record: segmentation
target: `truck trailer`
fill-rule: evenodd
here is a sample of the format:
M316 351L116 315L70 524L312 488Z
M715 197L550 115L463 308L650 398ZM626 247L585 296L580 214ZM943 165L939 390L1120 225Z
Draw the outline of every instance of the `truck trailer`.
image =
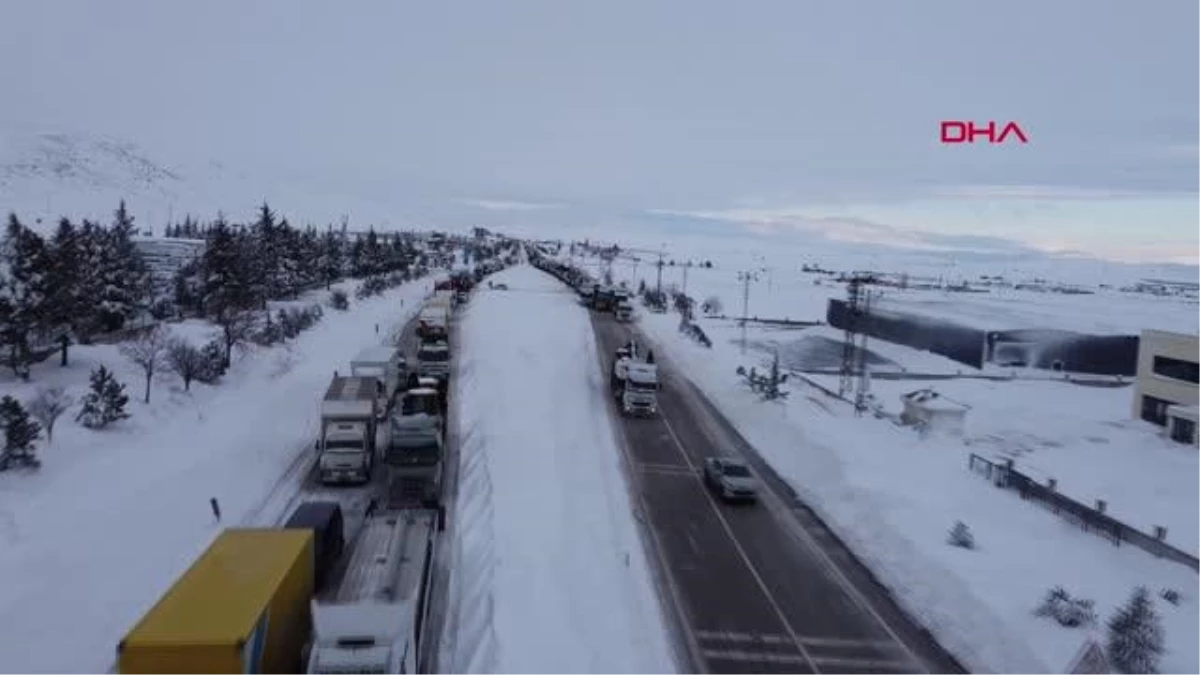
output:
M310 602L314 592L314 535L310 529L247 529L226 529L121 640L116 648L119 673L295 673L303 666L301 654L310 632L311 613Z
M417 336L424 340L448 340L449 334L449 317L450 311L447 306L437 305L427 305L421 311L418 317L418 324L416 330Z
M377 422L381 413L379 402L383 387L375 377L339 376L335 374L322 402L320 435L317 442L319 474L322 483L368 482L374 466Z
M412 509L373 514L364 524L334 603L311 602L312 640L308 649L306 673L416 673L426 659L425 623L428 615L438 516L433 510Z
M388 346L378 346L364 349L350 363L351 375L357 377L374 377L382 387L378 397L378 413L381 417L386 415L407 375L407 363L400 348Z

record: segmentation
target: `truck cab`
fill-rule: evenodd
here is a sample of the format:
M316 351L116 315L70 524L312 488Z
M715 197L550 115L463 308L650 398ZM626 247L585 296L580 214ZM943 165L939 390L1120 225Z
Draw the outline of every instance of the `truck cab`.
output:
M622 322L627 322L632 321L633 307L629 300L624 298L618 300L614 309L615 320Z
M449 377L450 365L450 353L448 344L443 341L431 342L422 341L418 348L417 355L417 374L422 377L434 377L440 379L445 379Z
M630 362L626 368L626 376L620 400L623 412L627 414L651 416L657 413L657 393L661 386L658 379L657 365L640 362Z
M375 430L363 421L344 421L327 425L320 443L319 473L323 483L353 483L369 481L374 463L374 442L368 440L368 434L373 435Z
M321 405L321 423L316 448L319 453L318 466L320 478L323 483L359 483L369 481L373 469L376 450L375 437L379 412L381 386L377 378L364 376L339 376L335 373Z

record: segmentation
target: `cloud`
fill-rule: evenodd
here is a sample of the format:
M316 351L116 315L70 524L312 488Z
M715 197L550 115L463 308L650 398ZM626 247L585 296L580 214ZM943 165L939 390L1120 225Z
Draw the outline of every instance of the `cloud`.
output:
M1156 192L1047 185L964 185L960 186L947 186L935 188L932 193L932 197L955 199L1068 201L1091 200L1130 199L1162 197L1164 193Z
M458 203L468 204L492 211L536 211L552 209L561 209L567 205L555 203L541 203L505 200L462 199Z

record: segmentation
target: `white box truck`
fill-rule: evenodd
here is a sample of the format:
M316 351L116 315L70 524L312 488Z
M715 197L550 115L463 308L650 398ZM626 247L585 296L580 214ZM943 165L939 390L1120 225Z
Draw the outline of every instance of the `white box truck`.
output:
M386 346L378 346L363 350L351 362L351 375L361 377L375 377L383 387L379 397L380 401L379 413L383 418L391 407L395 397L407 377L407 363L400 348Z
M320 433L317 443L319 476L322 483L364 483L370 480L376 453L376 435L381 385L375 377L340 376L335 374L322 401Z

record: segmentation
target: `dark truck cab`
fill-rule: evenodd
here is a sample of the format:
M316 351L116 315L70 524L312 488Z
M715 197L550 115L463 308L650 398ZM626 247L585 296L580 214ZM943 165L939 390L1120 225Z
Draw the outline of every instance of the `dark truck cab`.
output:
M344 521L341 506L338 502L322 501L314 501L301 503L292 514L283 528L288 529L310 529L314 531L314 546L316 558L316 585L319 590L328 578L329 573L336 564L345 547L344 530Z

